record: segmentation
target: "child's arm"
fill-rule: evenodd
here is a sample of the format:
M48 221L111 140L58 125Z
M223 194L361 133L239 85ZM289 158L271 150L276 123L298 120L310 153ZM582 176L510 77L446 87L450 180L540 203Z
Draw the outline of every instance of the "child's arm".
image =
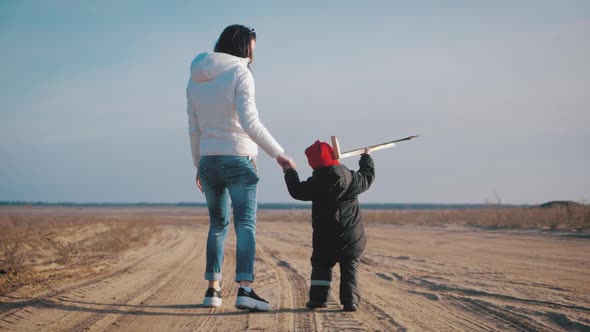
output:
M300 181L297 171L293 168L286 170L284 176L287 187L290 194L294 199L305 201L309 201L312 200L312 195L313 191L309 181Z
M367 153L361 155L359 162L360 167L358 171L353 173L353 180L351 185L352 187L351 189L352 193L357 195L369 189L370 186L374 180L375 176L374 163L372 157Z

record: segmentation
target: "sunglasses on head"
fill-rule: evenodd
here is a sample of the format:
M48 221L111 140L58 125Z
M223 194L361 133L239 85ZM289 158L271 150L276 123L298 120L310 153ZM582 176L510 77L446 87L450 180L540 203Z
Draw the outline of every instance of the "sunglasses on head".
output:
M249 29L249 35L252 36L252 39L256 39L256 34L255 29L251 28L253 29ZM241 28L236 30L235 31L233 34L232 39L233 40L237 37L240 32ZM247 29L249 28L243 27Z

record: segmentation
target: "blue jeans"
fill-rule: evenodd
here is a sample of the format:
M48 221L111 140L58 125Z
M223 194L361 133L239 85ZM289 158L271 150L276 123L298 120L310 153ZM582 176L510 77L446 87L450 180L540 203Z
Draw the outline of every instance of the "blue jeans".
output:
M250 157L238 156L201 156L198 172L206 198L210 220L207 242L205 280L221 280L222 276L221 272L224 254L224 246L229 226L230 218L229 203L231 199L237 241L236 248L236 282L243 281L253 281L254 274L256 217L257 203L256 199L257 185L259 179L253 163Z

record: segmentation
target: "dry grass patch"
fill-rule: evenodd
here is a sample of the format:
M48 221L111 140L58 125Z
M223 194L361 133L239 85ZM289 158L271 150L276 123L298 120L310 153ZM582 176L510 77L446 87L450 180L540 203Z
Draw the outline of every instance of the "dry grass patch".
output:
M0 215L0 269L0 296L24 286L38 286L52 281L94 272L117 259L118 254L130 248L146 245L151 237L155 234L159 227L155 221L143 218L91 215L72 215L5 213Z
M495 207L472 209L436 210L364 210L363 216L365 223L371 223L414 224L432 226L451 224L488 228L511 229L540 228L554 230L582 231L590 228L590 207L581 205L572 207L533 208L523 207L513 208Z
M534 207L510 207L492 206L483 208L465 209L408 210L384 210L362 209L363 220L366 224L381 223L404 225L408 224L430 226L441 226L450 224L497 229L516 229L537 228L553 230L581 231L590 230L590 207L585 205L577 205L575 206L557 206L548 208ZM259 220L265 221L310 222L311 218L311 209L307 210L274 211L264 211L259 214Z

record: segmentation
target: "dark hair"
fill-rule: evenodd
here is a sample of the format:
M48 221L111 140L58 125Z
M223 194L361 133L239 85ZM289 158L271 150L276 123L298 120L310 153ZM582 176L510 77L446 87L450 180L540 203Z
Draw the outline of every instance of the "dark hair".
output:
M214 50L216 52L226 53L232 55L243 58L249 58L253 61L253 52L251 48L251 40L256 40L256 34L254 30L242 25L235 24L229 26L224 29L215 45Z

